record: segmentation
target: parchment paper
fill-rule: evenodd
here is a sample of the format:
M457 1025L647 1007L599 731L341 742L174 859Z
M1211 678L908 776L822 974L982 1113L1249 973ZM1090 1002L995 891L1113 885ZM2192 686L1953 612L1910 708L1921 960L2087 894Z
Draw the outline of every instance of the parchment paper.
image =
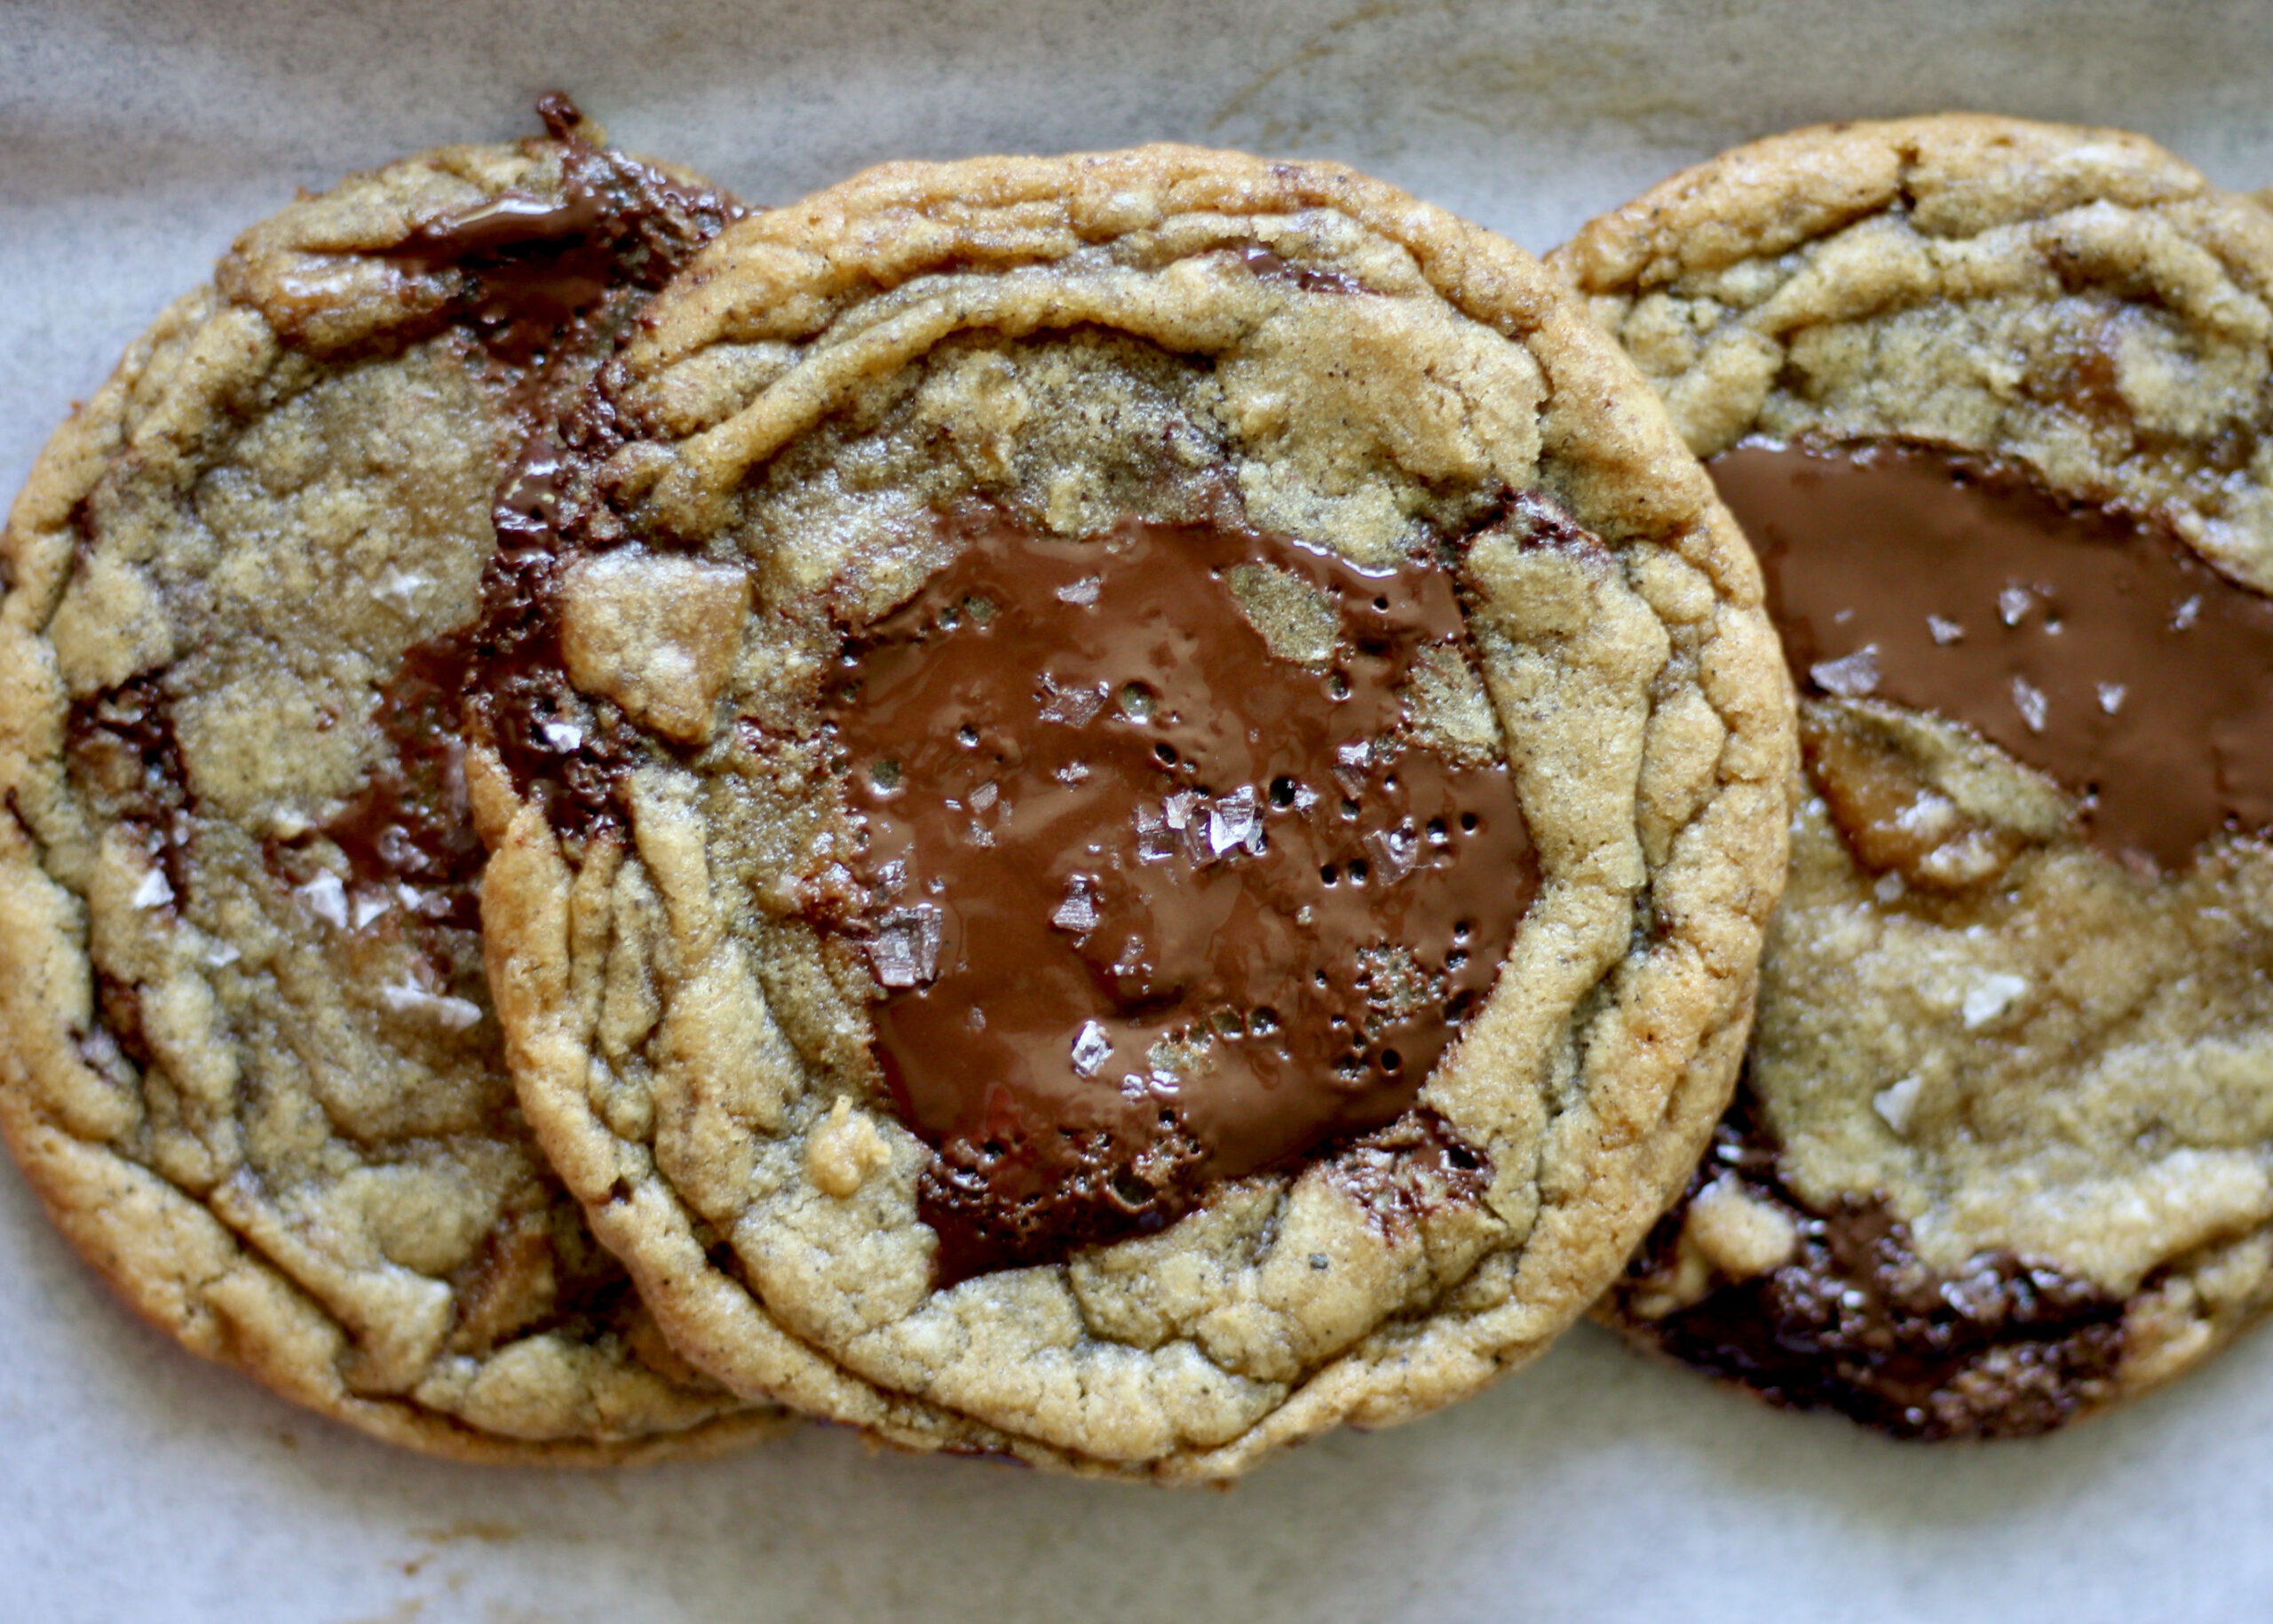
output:
M1584 1330L1485 1398L1395 1433L1330 1438L1223 1495L1071 1485L983 1463L871 1455L850 1435L816 1429L727 1462L574 1477L460 1468L395 1452L298 1412L146 1331L67 1251L12 1169L0 1166L0 1620L2261 1620L2273 1616L2273 1331L2164 1395L2053 1439L1976 1448L1895 1446L1832 1419L1775 1414ZM784 202L881 158L1105 147L1168 137L1351 161L1540 249L1670 170L1738 139L1819 119L1970 107L2142 129L2234 186L2273 184L2273 20L2261 0L2198 4L1744 4L1436 3L840 0L515 0L510 4L59 0L0 9L0 486L13 491L46 435L169 297L199 282L227 238L291 194L429 144L524 133L536 92L566 87L624 144L690 162L756 202Z

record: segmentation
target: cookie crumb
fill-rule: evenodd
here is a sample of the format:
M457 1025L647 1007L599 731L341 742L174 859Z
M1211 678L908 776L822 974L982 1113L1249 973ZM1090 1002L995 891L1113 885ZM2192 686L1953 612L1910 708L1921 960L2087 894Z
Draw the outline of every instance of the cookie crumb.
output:
M823 1123L814 1130L807 1145L807 1168L814 1184L829 1196L841 1200L850 1198L859 1190L871 1172L889 1161L889 1149L867 1116L853 1117L850 1100L840 1097Z
M1749 1279L1772 1271L1789 1260L1797 1246L1798 1233L1791 1218L1780 1210L1749 1195L1735 1179L1723 1178L1706 1187L1692 1201L1683 1235L1720 1272L1733 1280Z

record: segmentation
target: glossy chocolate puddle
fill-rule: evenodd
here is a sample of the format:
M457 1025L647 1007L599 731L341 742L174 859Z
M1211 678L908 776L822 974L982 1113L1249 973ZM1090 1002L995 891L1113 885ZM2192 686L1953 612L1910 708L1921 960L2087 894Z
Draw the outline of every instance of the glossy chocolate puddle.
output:
M1037 535L995 510L972 508L944 519L958 554L915 598L853 637L827 709L867 841L857 867L871 901L859 925L884 997L875 1008L875 1050L906 1121L939 1150L921 1196L923 1219L941 1236L941 1279L1063 1257L1073 1247L1160 1228L1194 1204L1206 1187L1398 1119L1493 977L1537 885L1537 865L1505 765L1461 765L1411 741L1401 688L1417 657L1469 657L1453 581L1439 567L1374 571L1244 528L1127 523L1104 536L1066 542ZM1257 622L1304 659L1274 655Z
M1841 449L1754 444L1738 447L1709 464L1717 487L1761 554L1770 606L1794 676L1804 692L1881 701L1954 719L2087 798L2084 829L2104 850L2146 853L2165 867L2182 867L2200 844L2227 828L2253 833L2273 823L2273 600L2230 582L2158 524L2060 500L2016 469L1941 450L1888 443Z

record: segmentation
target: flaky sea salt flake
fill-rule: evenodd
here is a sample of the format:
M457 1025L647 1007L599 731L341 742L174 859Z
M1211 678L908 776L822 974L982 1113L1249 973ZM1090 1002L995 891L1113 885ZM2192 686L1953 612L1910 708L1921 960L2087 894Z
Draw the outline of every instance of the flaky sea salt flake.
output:
M2015 707L2031 733L2043 733L2048 716L2048 700L2044 692L2020 677L2012 678L2012 694Z
M1422 843L1409 823L1398 828L1370 831L1364 836L1362 844L1374 855L1376 877L1382 883L1390 883L1401 879L1412 871L1419 860Z
M1893 1132L1899 1136L1907 1136L1922 1082L1919 1077L1912 1075L1899 1081L1874 1095L1873 1100L1873 1110Z
M1081 727L1091 720L1104 705L1107 685L1060 685L1057 679L1046 674L1041 678L1043 704L1039 716L1042 721Z
M348 923L347 901L343 883L336 875L324 871L295 890L293 894L308 912L337 928L345 929Z
M1354 799L1362 792L1373 756L1370 741L1361 739L1349 741L1337 747L1334 776L1347 796Z
M406 616L415 614L419 599L432 582L429 577L396 567L390 567L384 578L372 589L372 595L394 606Z
M1810 667L1809 677L1819 688L1837 697L1852 699L1866 697L1873 692L1881 680L1877 649L1874 644L1837 659L1818 662Z
M1113 1050L1113 1044L1101 1024L1093 1019L1085 1022L1072 1047L1071 1057L1073 1068L1078 1074L1085 1078L1095 1076Z
M1078 874L1069 877L1065 895L1052 914L1050 923L1057 928L1079 935L1087 933L1096 926L1099 915L1097 882L1090 876Z
M940 908L929 903L891 910L881 917L867 947L871 966L880 986L888 988L908 988L928 984L937 978L939 955L944 942L944 917Z
M1140 863L1149 864L1167 861L1175 854L1178 843L1177 832L1169 827L1162 812L1141 804L1135 811L1137 856Z
M1243 846L1255 854L1261 854L1261 829L1255 793L1252 786L1242 786L1230 796L1217 798L1209 806L1207 831L1209 857L1221 858Z
M451 1032L463 1031L477 1024L482 1017L480 1008L470 1001L451 995L432 994L408 982L388 984L380 988L380 999L391 1013L424 1016Z
M1960 1011L1965 1029L1975 1030L2003 1015L2030 989L2026 978L2011 973L1993 972L1984 977L1965 995Z

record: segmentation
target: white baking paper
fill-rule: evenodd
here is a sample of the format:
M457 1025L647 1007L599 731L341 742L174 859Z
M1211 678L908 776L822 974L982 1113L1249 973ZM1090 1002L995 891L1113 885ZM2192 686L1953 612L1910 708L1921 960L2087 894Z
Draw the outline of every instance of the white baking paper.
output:
M301 1413L144 1329L51 1233L21 1181L0 1167L0 1620L524 1621L842 1620L2256 1620L2273 1617L2273 1333L2135 1407L2047 1440L1981 1447L1901 1447L1831 1419L1773 1414L1585 1329L1479 1400L1391 1434L1328 1438L1223 1494L1071 1484L986 1463L872 1454L847 1433L816 1429L723 1462L588 1476L471 1469L418 1459ZM524 133L538 91L566 88L624 144L685 161L756 202L782 202L876 160L1191 139L1350 161L1542 250L1587 217L1719 147L1805 121L1968 107L2142 129L2233 186L2273 184L2273 17L2263 0L2195 4L1540 4L1534 0L521 0L385 5L370 0L54 0L0 5L0 477L13 490L49 432L168 298L198 282L231 234L291 195L424 146Z

